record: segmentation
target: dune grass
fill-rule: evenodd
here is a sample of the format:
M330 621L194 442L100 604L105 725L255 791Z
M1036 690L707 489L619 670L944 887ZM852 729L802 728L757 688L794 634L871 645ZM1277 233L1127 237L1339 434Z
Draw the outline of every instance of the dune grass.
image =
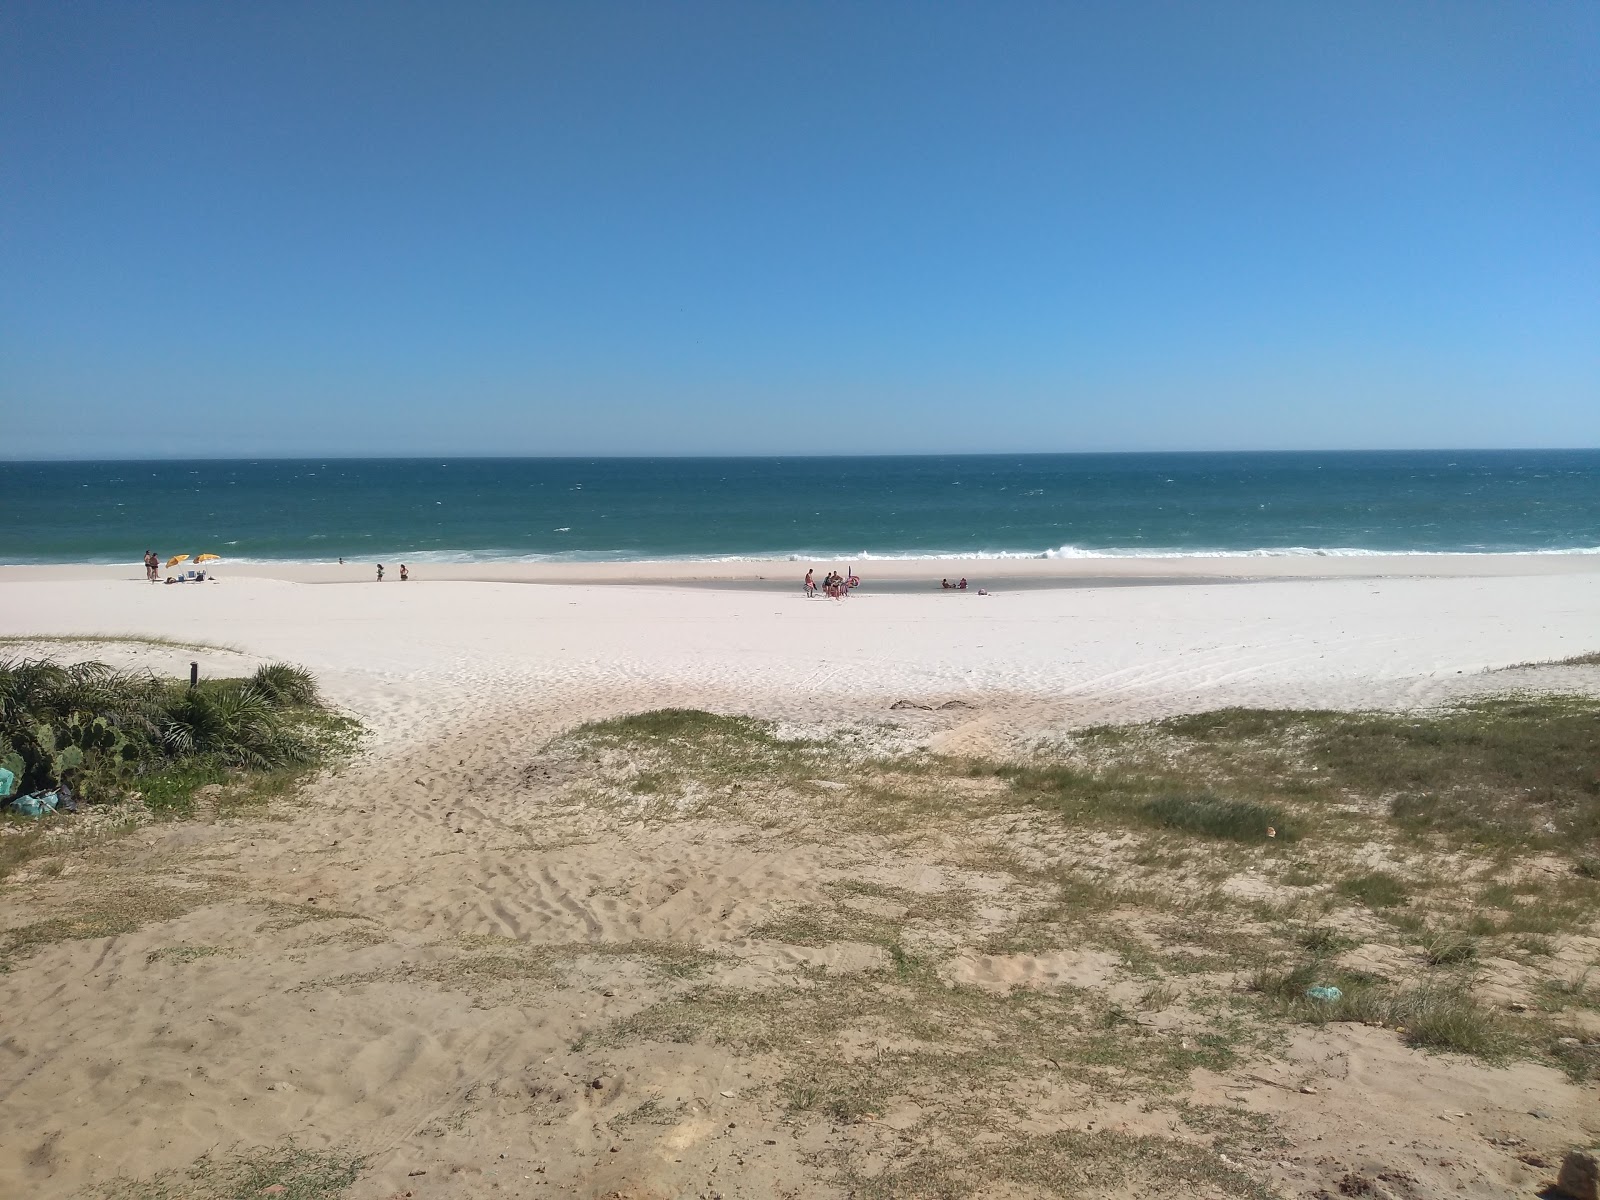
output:
M1141 810L1148 820L1163 827L1214 838L1246 842L1264 841L1273 838L1286 842L1296 840L1299 835L1286 813L1278 807L1246 801L1225 799L1208 793L1174 793L1156 797L1145 804Z
M365 1162L361 1156L309 1150L291 1141L272 1146L236 1149L225 1154L207 1153L185 1169L163 1172L145 1179L121 1178L91 1194L95 1200L256 1200L265 1195L281 1200L337 1200L358 1180Z
M1347 969L1319 955L1288 970L1270 969L1258 972L1249 984L1252 990L1289 1018L1315 1024L1345 1021L1394 1028L1408 1044L1420 1048L1470 1054L1492 1062L1500 1062L1519 1050L1531 1049L1528 1040L1504 1016L1475 998L1466 980L1453 976L1402 987L1363 972ZM1337 987L1343 995L1330 1002L1306 994L1313 987Z
M1406 882L1388 871L1375 870L1360 873L1339 881L1335 889L1338 894L1373 909L1388 909L1406 905L1410 898Z
M241 654L246 652L235 645L176 639L154 635L132 634L51 634L47 635L12 635L0 636L0 647L19 647L39 645L140 645L158 648L177 649L200 652L213 651Z
M1600 665L1600 650L1576 655L1560 659L1533 661L1514 664L1499 670L1515 670L1529 668L1585 666Z

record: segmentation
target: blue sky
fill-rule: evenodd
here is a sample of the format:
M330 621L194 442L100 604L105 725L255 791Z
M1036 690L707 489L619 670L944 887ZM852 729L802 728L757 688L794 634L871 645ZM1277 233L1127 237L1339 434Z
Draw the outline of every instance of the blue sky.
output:
M1252 4L87 4L0 5L0 454L6 457L317 454L764 453L1600 445L1600 5L1584 0L1533 3L1271 3Z

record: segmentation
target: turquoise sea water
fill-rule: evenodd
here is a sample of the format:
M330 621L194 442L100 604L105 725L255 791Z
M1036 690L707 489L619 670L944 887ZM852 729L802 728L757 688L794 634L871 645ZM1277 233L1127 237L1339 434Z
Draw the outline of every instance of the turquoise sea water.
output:
M872 458L305 460L0 464L0 562L135 562L143 552L218 552L231 560L631 560L792 556L799 558L939 556L1052 557L1223 553L1600 552L1600 451L1111 454Z

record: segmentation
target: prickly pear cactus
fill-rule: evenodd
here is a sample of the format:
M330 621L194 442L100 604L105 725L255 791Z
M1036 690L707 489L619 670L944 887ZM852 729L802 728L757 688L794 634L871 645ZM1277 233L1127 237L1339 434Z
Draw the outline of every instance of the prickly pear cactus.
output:
M19 787L25 771L26 763L22 756L7 742L0 738L0 768L10 771L13 777L12 792L15 793ZM5 796L0 794L0 800L5 800Z

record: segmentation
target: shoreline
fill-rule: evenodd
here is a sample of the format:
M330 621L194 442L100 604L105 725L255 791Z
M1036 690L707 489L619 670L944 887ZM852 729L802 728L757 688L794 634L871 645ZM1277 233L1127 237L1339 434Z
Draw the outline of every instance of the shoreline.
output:
M1296 555L1245 557L1237 555L1058 559L975 559L941 558L864 560L834 559L663 560L597 563L504 561L409 563L413 581L571 585L651 585L674 584L797 587L809 565L819 574L854 567L869 591L874 583L895 583L894 591L916 590L919 582L938 592L939 580L967 578L972 589L1122 586L1305 579L1400 578L1495 578L1600 574L1600 555L1535 553L1480 554ZM213 565L218 579L267 579L300 584L372 583L375 563L257 562L229 564L225 559ZM0 565L0 583L144 580L137 559L125 564L64 563ZM399 558L386 562L388 582L398 583Z

